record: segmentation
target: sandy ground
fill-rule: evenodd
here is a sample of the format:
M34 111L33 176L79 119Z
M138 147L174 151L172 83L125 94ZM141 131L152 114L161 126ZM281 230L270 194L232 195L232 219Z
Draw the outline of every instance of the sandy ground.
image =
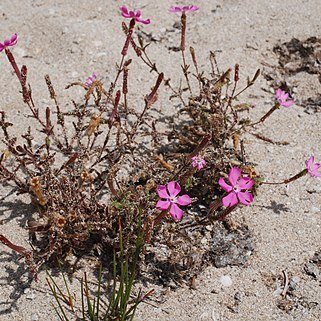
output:
M246 223L254 236L255 249L245 266L218 269L211 266L197 276L196 289L183 286L175 291L168 290L162 297L162 303L150 301L154 306L146 304L140 306L136 319L144 321L163 320L191 321L200 320L222 321L227 320L321 320L321 269L310 261L315 253L321 249L321 181L306 177L293 183L288 187L262 187L252 207L239 209L233 216L237 224ZM77 97L77 90L66 92L65 85L74 81L82 81L95 70L102 81L108 85L115 73L115 63L119 61L123 37L118 5L131 3L111 0L73 1L38 0L32 1L2 0L0 4L1 24L1 41L16 31L19 35L18 44L13 50L19 64L27 64L35 100L46 107L49 99L43 78L43 74L49 73L62 103ZM272 50L274 45L288 41L294 37L303 40L313 36L321 38L321 2L317 0L241 0L194 1L200 7L199 11L188 15L188 43L194 46L202 66L208 65L206 58L210 50L218 50L218 61L222 71L238 62L241 67L241 77L252 76L258 67L269 73L273 73L278 61ZM276 112L259 131L272 139L290 141L290 146L279 146L249 138L247 145L252 160L257 163L259 172L274 181L291 176L304 168L304 160L311 154L321 161L320 143L321 139L320 123L321 113L306 113L303 107L297 104L293 108ZM45 273L40 273L38 284L29 282L23 265L16 265L17 256L1 245L0 264L0 320L57 320L49 305L53 302L45 282ZM141 0L133 5L142 8L143 16L151 18L152 24L141 28L156 40L152 45L151 56L168 76L173 76L179 68L180 55L167 49L171 46L179 46L180 33L172 25L179 20L179 16L167 13L168 6L176 4L192 4L186 1L178 2ZM18 244L28 246L28 235L24 229L30 201L24 198L11 195L1 200L0 232ZM18 83L3 53L0 57L0 106L14 117L21 117L25 110L18 92ZM296 90L295 100L299 101L320 95L321 91L318 76L303 72L290 76L283 76ZM256 107L252 112L253 118L261 116L272 104L273 98L270 86L262 76L250 92ZM136 95L144 95L139 89L149 71L136 69ZM286 273L293 287L292 294L283 298L284 278ZM222 276L231 277L228 286L222 284ZM11 190L1 187L0 194L4 196ZM165 111L172 107L164 100L163 107ZM146 288L155 287L151 282ZM21 120L21 129L26 124Z

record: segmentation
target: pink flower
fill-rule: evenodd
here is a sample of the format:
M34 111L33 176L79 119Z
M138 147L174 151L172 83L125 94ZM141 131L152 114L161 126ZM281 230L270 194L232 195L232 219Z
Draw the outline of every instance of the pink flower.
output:
M228 178L231 185L227 184L223 178L221 177L218 182L222 189L229 193L227 196L223 197L222 202L225 207L231 206L229 207L235 206L239 202L245 205L250 205L253 201L253 195L249 192L245 192L241 191L251 189L255 182L248 177L241 177L241 170L237 167L233 167L230 171Z
M280 89L277 89L276 92L276 98L281 106L286 107L288 107L287 108L292 106L294 102L294 100L287 100L290 94L286 93Z
M97 77L96 72L93 72L92 76L88 77L86 82L83 84L87 87L89 87Z
M192 167L197 167L199 171L200 170L204 168L206 164L206 161L199 155L196 156L192 157Z
M191 6L171 6L169 10L169 12L173 13L186 12L190 12L195 11L199 9L199 7L194 5L189 5Z
M177 221L181 219L183 215L183 211L177 205L185 206L191 204L191 198L187 194L177 197L181 190L179 183L172 181L165 185L158 185L157 190L158 196L163 200L159 200L156 205L156 208L162 210L167 210L170 206L170 214L175 221Z
M145 24L150 24L150 19L148 19L144 20L140 18L141 14L141 12L140 10L128 11L128 8L126 6L122 6L119 8L121 11L121 15L125 18L134 18L136 22L139 22Z
M15 35L12 35L10 39L5 39L3 43L0 43L0 52L4 50L6 47L13 46L17 43L18 37L17 33L13 34Z
M309 159L305 161L305 162L307 169L308 173L312 176L310 177L320 177L321 175L321 174L318 170L320 167L321 166L320 163L314 163L314 157L312 154Z

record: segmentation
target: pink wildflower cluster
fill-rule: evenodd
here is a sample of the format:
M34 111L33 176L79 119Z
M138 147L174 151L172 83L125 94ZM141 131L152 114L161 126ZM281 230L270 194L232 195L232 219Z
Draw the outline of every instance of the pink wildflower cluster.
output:
M199 171L205 167L206 163L205 159L200 155L198 155L193 157L192 158L192 167L197 167Z
M12 35L10 39L5 39L3 43L0 43L0 52L2 52L6 47L13 46L17 43L18 37L17 33L13 34L15 35Z
M228 178L231 185L227 184L222 176L218 182L222 189L229 193L228 195L222 198L222 202L225 207L230 207L234 206L240 202L245 205L250 205L253 201L253 197L251 193L247 191L253 187L254 181L248 177L241 176L241 170L237 167L233 167L230 171Z
M194 5L190 5L188 6L171 6L169 10L169 12L174 13L187 12L191 12L195 11L199 9L199 7Z
M87 78L87 81L83 84L87 87L89 87L97 77L97 76L96 72L93 72L93 74Z
M183 211L177 205L183 206L187 206L192 202L190 197L186 194L182 195L183 196L178 196L181 190L179 183L172 181L165 185L158 185L157 190L158 195L161 199L156 203L156 208L162 210L166 210L170 207L170 214L175 221L181 220L183 215Z
M321 165L320 163L315 163L313 154L311 155L309 159L305 161L306 166L307 170L311 177L319 177L321 176L321 172L320 174L319 169Z
M125 18L131 18L135 19L136 22L139 22L145 24L150 24L150 19L146 19L146 20L140 18L141 16L141 11L139 10L132 10L130 12L126 6L122 6L119 8L121 11L121 15Z
M277 89L275 94L276 98L280 105L287 108L292 106L294 104L294 100L287 100L289 96L289 94L280 89Z

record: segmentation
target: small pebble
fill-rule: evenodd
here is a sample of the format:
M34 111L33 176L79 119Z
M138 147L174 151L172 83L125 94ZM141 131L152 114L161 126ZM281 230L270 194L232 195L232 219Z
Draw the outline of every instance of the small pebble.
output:
M35 294L31 292L32 293L30 293L26 295L26 299L31 300L33 300L35 298Z
M38 315L36 314L32 314L31 319L33 321L38 321L39 319Z
M224 275L220 277L220 281L221 283L224 287L228 287L232 285L233 282L232 281L231 277L228 275Z
M310 212L312 213L316 213L320 212L320 208L316 207L317 206L313 206L310 208Z
M300 278L297 276L293 276L295 277L292 277L289 283L289 287L293 290L295 289L300 281Z
M283 289L279 287L273 292L272 296L273 295L275 297L277 297L281 295L283 291Z

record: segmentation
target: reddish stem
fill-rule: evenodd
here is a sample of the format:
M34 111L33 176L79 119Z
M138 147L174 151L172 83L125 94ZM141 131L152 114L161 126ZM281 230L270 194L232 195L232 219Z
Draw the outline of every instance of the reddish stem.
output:
M154 221L153 226L155 226L159 224L161 220L165 217L168 212L169 211L165 210L163 211L158 215Z
M5 48L5 52L9 61L13 68L21 84L22 84L21 78L21 74L19 69L14 58L14 57L11 52L8 48Z

